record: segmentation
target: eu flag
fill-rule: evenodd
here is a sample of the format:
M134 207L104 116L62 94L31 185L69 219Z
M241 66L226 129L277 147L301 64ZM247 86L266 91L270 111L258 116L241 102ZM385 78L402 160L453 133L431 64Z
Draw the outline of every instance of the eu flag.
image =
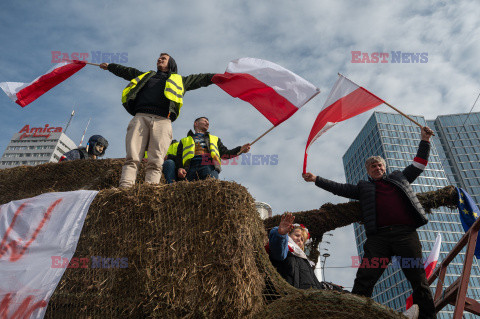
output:
M457 188L458 196L459 200L458 202L458 206L460 217L461 222L465 232L467 232L476 220L480 214L479 209L469 194L464 190L460 188ZM475 256L480 259L480 243L479 245L480 237L480 233L477 239L477 244L475 250Z

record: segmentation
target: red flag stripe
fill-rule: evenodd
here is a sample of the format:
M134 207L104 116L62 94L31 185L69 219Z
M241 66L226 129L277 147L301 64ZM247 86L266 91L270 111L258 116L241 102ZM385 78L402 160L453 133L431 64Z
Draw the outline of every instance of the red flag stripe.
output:
M51 72L41 76L38 79L28 86L24 88L17 93L17 99L16 103L23 107L24 107L55 86L62 82L81 69L86 65L84 61L74 61L74 63L69 63L63 66L59 67L55 69Z
M226 73L222 74L217 74L212 78L212 82L219 86L223 90L233 97L237 97L251 104L275 126L280 124L296 112L298 108L282 96L278 94L275 90L266 84L260 81L252 75L244 73Z

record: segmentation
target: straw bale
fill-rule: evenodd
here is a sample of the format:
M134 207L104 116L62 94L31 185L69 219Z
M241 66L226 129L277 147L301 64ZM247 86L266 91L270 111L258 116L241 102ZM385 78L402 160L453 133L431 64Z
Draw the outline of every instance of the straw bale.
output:
M55 192L72 191L81 189L98 190L118 186L122 167L124 159L106 159L104 160L83 160L67 161L59 163L50 163L34 166L22 166L5 169L0 169L0 205L15 200L32 197L49 192ZM144 166L143 162L140 166L137 184L144 180Z
M235 183L211 180L192 183L181 182L170 185L152 186L143 184L130 189L112 189L100 191L91 206L75 253L75 257L98 256L115 258L128 257L128 268L90 269L67 269L60 284L50 302L48 318L63 317L65 308L81 317L102 314L112 317L207 318L247 318L263 308L264 275L257 266L257 256L263 245L265 234L261 220L256 212L253 199L246 189Z
M318 318L341 319L382 319L405 318L403 315L375 302L371 299L355 295L329 291L307 290L305 291L300 291L277 300L265 307L264 311L257 314L256 319L291 319L292 317L299 318Z
M88 268L68 268L51 298L45 318L274 318L305 314L309 317L348 318L396 318L397 314L367 298L327 291L299 291L284 281L270 262L264 247L267 238L265 228L269 229L279 224L279 215L262 223L255 209L254 200L245 188L236 183L214 180L176 183L172 185L147 185L143 183L145 168L141 165L136 186L128 189L117 189L123 159L73 161L55 164L51 163L32 167L26 166L0 170L0 204L18 199L32 197L43 193L87 189L100 190L90 207L74 257L89 258ZM332 204L328 203L316 210L295 213L296 221L307 225L314 240L310 250L315 252L324 232L361 220L357 203ZM445 189L418 195L426 209L436 208L440 205L454 205L457 196L454 189ZM92 268L92 255L107 258L128 258L128 268Z

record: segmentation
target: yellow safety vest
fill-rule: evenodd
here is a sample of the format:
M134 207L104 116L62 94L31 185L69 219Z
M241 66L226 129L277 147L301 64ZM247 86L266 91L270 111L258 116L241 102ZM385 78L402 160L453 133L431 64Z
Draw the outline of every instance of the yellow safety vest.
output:
M180 113L180 110L183 105L183 100L184 90L182 76L177 74L172 73L166 82L165 87L164 93L167 98L172 101L178 104L178 113L177 118ZM130 82L125 88L122 93L122 104L126 103L128 95L132 89L136 87L140 80L152 71L144 73L133 79Z
M168 156L169 155L175 155L177 154L177 150L179 143L180 142L176 142L176 143L171 144L169 147L166 155Z
M194 150L195 145L194 140L192 136L187 136L181 140L183 146L182 159L182 163L185 168L186 164L194 157L195 149ZM210 149L209 149L211 157L213 160L214 167L215 166L221 167L221 163L220 156L218 148L218 142L219 138L213 135L209 135Z
M171 144L168 149L166 156L170 155L174 155L175 156L177 152L177 147L178 149L179 142L178 142ZM148 159L148 154L146 150L143 158Z

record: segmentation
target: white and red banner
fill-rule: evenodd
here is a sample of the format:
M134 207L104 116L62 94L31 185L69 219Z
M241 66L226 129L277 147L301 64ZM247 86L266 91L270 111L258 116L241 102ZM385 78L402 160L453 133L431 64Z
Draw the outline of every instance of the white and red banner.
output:
M343 121L369 110L385 102L384 101L362 87L359 86L342 75L340 75L333 87L321 111L317 117L314 123L307 141L304 158L303 173L306 173L307 156L309 148L315 140L329 129L339 122Z
M0 88L6 93L8 97L21 106L24 107L54 87L68 78L81 69L86 65L85 61L80 61L75 60L71 61L67 61L57 64L43 75L29 83L13 82L0 82Z
M232 96L237 97L251 104L271 122L275 126L280 124L291 116L300 108L315 96L320 93L320 89L301 77L277 64L264 60L253 58L242 58L231 61L228 65L224 74L215 74L211 81L220 87L220 88Z
M439 256L442 239L440 232L437 236L434 246L424 264L426 275L427 280L433 273L437 264ZM413 304L413 296L411 295L407 298L406 303L406 309L409 309Z
M65 268L52 267L52 260L54 256L62 256L70 260L74 254L87 212L90 205L98 192L82 190L70 192L42 194L36 197L11 202L0 206L0 318L43 318L48 302L64 272Z

